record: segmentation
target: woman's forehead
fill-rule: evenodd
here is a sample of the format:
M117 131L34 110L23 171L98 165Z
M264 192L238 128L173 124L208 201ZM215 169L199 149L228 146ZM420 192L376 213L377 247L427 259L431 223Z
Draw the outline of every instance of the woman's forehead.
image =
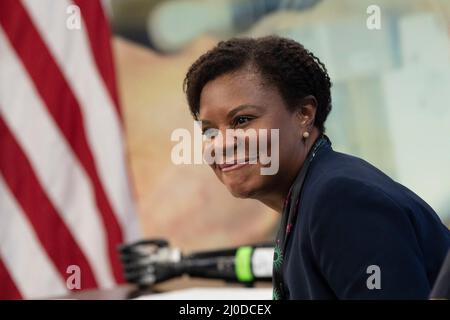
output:
M280 98L276 90L264 85L261 77L258 73L241 71L225 74L207 83L202 90L200 98L200 111L199 109L200 118L207 117L211 114L223 113L228 111L241 105L250 105L263 106L269 101Z

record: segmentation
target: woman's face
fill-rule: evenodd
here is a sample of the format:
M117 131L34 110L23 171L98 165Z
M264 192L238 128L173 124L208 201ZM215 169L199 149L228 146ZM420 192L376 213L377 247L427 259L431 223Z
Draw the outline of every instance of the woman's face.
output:
M225 144L218 144L218 138L209 138L204 145L217 148L215 153L222 152L226 165L213 163L211 167L219 179L235 197L261 199L272 193L286 193L303 161L306 152L302 138L302 134L305 130L305 118L301 113L290 111L284 102L276 87L265 84L258 73L244 69L223 75L207 83L202 90L200 101L199 119L202 123L202 131L214 129L225 137L227 129L241 129L245 132L252 128L258 133L260 129L266 129L268 157L272 157L271 161L278 161L279 165L276 173L271 175L263 175L261 169L270 166L259 158L255 164L247 163L233 166L230 162L242 161L242 157L235 152L236 142L232 139L226 139ZM255 137L245 136L246 145L245 159L249 160L248 148L251 144L250 140L255 139L258 146L260 142L260 134ZM271 138L270 129L279 129L279 144ZM270 151L273 147L278 148L278 160Z

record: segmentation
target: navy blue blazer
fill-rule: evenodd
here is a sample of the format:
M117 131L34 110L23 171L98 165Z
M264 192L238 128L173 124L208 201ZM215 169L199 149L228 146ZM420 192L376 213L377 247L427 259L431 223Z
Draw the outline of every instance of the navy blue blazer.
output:
M398 183L364 160L348 155L333 151L330 145L319 150L309 169L300 198L298 216L287 244L284 255L283 272L284 285L289 299L427 299L450 245L450 232L445 226L431 207L410 190Z

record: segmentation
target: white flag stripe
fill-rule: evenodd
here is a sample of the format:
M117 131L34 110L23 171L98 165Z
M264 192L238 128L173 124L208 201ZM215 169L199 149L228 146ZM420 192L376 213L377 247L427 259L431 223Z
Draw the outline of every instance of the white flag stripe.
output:
M5 264L13 280L23 296L27 298L36 298L48 296L48 292L52 292L55 296L66 294L68 290L65 285L65 280L61 277L56 268L40 244L34 231L28 220L8 188L1 174L0 175L0 255L1 259ZM32 257L32 263L30 263L30 257Z
M87 139L95 159L97 171L114 212L124 231L124 240L129 242L139 236L138 226L127 177L123 139L119 118L105 85L99 74L91 52L85 27L82 23L81 30L71 30L66 27L67 14L66 9L72 2L68 1L40 0L42 1L26 0L24 4L41 36L57 63L78 101L83 115Z
M0 63L0 112L32 165L38 179L46 191L49 198L68 227L77 243L85 254L101 287L112 287L114 283L107 251L105 229L100 219L100 215L96 206L91 182L77 160L60 131L48 113L45 106L35 90L34 86L10 45L2 29L0 27L0 51L2 55ZM70 180L70 186L66 182ZM35 133L39 133L38 138Z

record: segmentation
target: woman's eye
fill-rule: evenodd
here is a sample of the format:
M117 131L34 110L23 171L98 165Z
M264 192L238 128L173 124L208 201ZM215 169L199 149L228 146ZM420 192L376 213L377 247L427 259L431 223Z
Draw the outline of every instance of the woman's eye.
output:
M247 116L239 116L237 117L236 117L234 121L234 125L241 125L246 123L252 119L251 117Z

